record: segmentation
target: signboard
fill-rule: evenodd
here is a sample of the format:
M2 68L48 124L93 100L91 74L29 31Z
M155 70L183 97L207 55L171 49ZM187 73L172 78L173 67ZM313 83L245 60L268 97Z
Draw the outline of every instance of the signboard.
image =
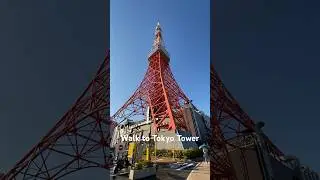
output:
M130 144L129 142L128 154L128 158L133 158L134 154L136 150L136 143L132 142Z

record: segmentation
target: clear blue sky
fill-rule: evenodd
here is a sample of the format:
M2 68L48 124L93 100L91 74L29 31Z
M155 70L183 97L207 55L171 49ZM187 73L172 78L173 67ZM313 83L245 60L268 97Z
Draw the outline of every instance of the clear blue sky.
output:
M147 56L151 49L154 36L154 31L157 21L159 20L163 30L163 34L166 47L171 56L171 69L179 85L185 93L194 103L198 108L209 115L210 97L209 91L210 37L210 11L209 0L195 1L175 0L177 1L165 0L160 2L155 0L141 0L137 1L127 0L111 0L110 36L111 58L111 116L128 100L142 80L146 71L148 65Z

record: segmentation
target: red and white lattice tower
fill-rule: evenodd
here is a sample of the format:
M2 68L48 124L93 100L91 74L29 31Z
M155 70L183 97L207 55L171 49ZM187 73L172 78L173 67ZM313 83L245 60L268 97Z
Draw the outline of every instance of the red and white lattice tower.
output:
M96 75L87 88L71 108L43 138L9 171L0 179L5 180L49 179L47 180L59 179L71 173L87 168L108 168L112 166L112 159L109 146L111 141L111 137L115 124L110 121L109 96L109 51L106 56Z
M170 61L169 55L165 48L163 40L162 31L159 23L158 23L155 30L155 36L153 46L148 58L149 62L147 71L140 85L129 99L112 117L113 121L120 123L128 119L133 120L137 120L138 117L141 120L145 119L146 114L150 113L150 117L153 123L153 127L156 129L166 129L170 131L182 130L187 131L190 129L191 123L185 121L183 113L184 106L190 102L187 97L180 88L174 78L169 65Z

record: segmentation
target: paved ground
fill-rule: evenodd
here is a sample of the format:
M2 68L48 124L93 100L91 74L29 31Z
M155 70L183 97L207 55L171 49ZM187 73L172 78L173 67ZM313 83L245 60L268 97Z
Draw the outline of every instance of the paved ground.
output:
M158 170L157 173L157 179L166 180L186 180L189 174L196 164L195 162L188 162L186 163L175 163L160 165Z
M193 169L190 173L188 177L187 176L187 180L209 180L210 178L210 163L206 163L202 162L200 163L198 163Z
M185 180L187 179L190 173L197 164L196 162L192 161L187 161L189 162L179 163L168 163L162 162L164 163L159 163L159 165L156 176L147 178L147 179L145 177L145 180ZM124 174L119 176L113 177L114 180L128 180L128 174Z

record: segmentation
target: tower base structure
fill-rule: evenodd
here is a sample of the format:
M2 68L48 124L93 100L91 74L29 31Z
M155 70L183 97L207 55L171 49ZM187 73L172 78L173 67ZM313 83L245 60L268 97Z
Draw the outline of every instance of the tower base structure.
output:
M119 126L115 128L115 129L111 146L115 148L117 152L120 148L123 152L127 149L130 142L134 142L140 145L140 146L148 144L154 148L158 150L181 150L193 148L198 148L198 144L200 144L200 137L194 136L189 132L177 130L177 132L171 131L164 129L160 129L160 131L155 131L151 121L140 121L142 122L131 123L127 123Z

